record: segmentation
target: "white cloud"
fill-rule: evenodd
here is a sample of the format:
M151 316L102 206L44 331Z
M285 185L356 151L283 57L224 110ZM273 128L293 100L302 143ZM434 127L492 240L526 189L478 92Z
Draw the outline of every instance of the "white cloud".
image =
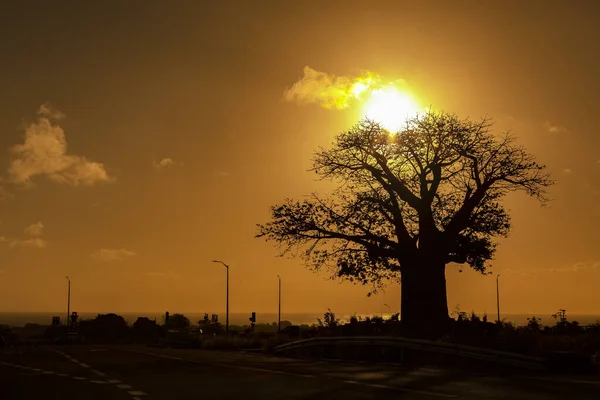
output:
M50 119L59 120L65 118L66 116L65 114L51 107L49 103L43 103L39 108L37 112L37 114L41 117Z
M174 164L174 162L172 159L172 158L167 157L162 159L157 163L158 162L154 162L154 166L157 168L165 168Z
M25 227L25 233L30 236L40 236L43 234L43 230L44 226L41 222L37 222L37 223L29 225L26 229Z
M544 125L548 132L552 134L554 134L567 133L568 131L565 127L552 124L550 121L546 121Z
M583 270L587 270L600 268L600 260L595 262L579 262L569 266L557 268L550 268L549 271L552 272L578 272Z
M127 258L133 257L137 255L134 251L130 251L125 249L107 249L103 248L103 249L98 250L91 254L91 258L101 261L109 262L114 261L118 261L123 260Z
M45 248L49 242L37 236L42 236L44 226L41 222L37 222L28 226L24 230L25 234L29 236L33 236L35 237L22 239L16 238L8 238L4 236L0 236L0 242L4 242L8 243L9 248L21 247L28 248Z
M567 168L562 171L567 174L573 173L572 172L572 170L568 168Z
M11 248L17 247L34 248L45 248L47 245L47 241L44 240L40 238L33 238L29 239L14 239L10 241L9 246Z
M67 154L67 143L64 131L60 126L52 123L50 119L65 115L43 104L38 111L39 117L37 122L32 123L25 129L25 140L23 144L16 145L11 149L15 156L10 165L9 171L13 182L23 184L31 184L31 178L38 176L46 176L55 182L74 185L90 185L100 182L111 181L103 164L96 162L89 161L83 156Z
M183 161L181 161L177 162L170 157L164 157L166 158L162 158L159 162L153 161L153 164L155 168L159 169L163 169L168 167L172 167L176 165L184 166L182 165L184 165Z

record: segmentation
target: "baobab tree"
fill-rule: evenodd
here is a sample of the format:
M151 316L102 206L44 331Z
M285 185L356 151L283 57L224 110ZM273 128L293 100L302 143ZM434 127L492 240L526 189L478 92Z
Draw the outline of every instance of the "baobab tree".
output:
M487 273L496 248L495 238L506 236L510 228L510 217L500 201L510 191L522 191L543 203L548 200L546 190L552 182L544 166L537 163L532 155L516 143L515 137L508 133L498 135L492 132L493 123L488 119L473 121L443 112L430 111L407 121L405 128L392 133L373 121L363 120L351 129L338 135L330 149L316 150L312 170L322 178L332 180L339 185L328 197L313 194L303 201L285 200L282 204L271 207L271 221L258 225L257 236L278 244L282 255L290 252L303 258L309 268L319 270L329 266L334 276L363 284L372 284L376 291L389 279L401 281L401 321L408 328L420 334L438 333L448 319L445 270L449 263L466 265L483 274Z

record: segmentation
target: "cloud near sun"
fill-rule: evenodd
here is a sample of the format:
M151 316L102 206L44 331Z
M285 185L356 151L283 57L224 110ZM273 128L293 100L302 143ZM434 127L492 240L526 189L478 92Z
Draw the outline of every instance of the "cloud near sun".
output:
M407 118L422 110L404 79L385 83L379 75L363 70L359 76L337 76L318 71L306 66L304 70L304 76L283 93L285 100L302 104L316 104L324 108L341 110L349 107L354 103L363 104L363 114L368 118L379 122L388 129L393 130L400 128Z
M14 183L29 184L32 177L44 175L55 182L75 185L90 185L100 182L106 182L111 180L103 164L87 160L84 156L67 154L67 142L63 129L51 121L65 118L64 114L45 104L38 109L38 120L28 125L25 131L25 143L14 146L11 150L15 156L10 165L9 172Z

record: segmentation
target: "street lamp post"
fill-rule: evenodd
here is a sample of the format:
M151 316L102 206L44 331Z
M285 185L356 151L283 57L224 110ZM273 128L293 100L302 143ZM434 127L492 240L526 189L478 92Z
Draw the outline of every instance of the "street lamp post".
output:
M70 331L70 290L71 282L69 277L67 275L66 279L68 280L68 295L67 314L67 331Z
M213 260L213 262L217 263L221 263L226 269L226 334L228 334L229 322L229 266L223 262L218 260Z
M497 275L496 281L497 291L497 319L499 324L501 320L500 317L500 312L499 293L499 276L501 275Z
M277 275L278 279L278 333L280 332L281 328L281 279L280 275Z

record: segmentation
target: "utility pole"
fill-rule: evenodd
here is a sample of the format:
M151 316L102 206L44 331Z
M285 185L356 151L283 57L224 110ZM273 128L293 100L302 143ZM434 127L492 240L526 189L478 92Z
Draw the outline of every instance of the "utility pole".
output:
M68 280L68 295L67 314L67 332L71 331L70 330L70 290L71 282L69 277L68 276L66 277Z
M277 275L278 279L278 333L280 332L281 328L281 279L280 275Z
M228 334L229 322L229 266L223 262L218 260L214 260L211 262L217 263L221 263L226 269L226 334Z
M501 275L497 275L496 281L497 297L497 320L499 324L501 322L500 315L499 289L499 276Z

